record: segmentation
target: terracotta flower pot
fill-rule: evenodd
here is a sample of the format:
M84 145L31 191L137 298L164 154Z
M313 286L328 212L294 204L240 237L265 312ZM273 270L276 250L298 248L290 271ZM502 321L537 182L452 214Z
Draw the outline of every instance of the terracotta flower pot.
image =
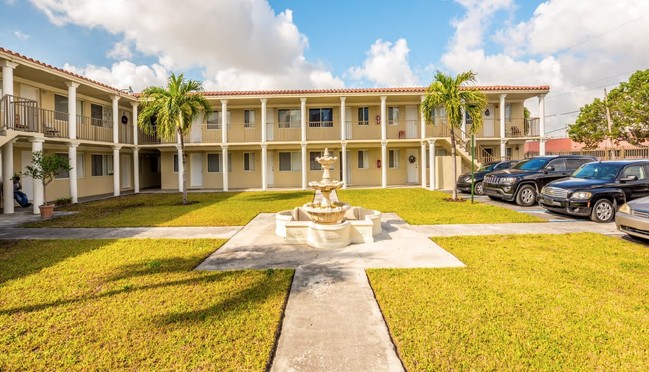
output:
M45 204L39 206L41 217L41 219L48 219L52 217L53 215L53 213L54 205L45 205Z

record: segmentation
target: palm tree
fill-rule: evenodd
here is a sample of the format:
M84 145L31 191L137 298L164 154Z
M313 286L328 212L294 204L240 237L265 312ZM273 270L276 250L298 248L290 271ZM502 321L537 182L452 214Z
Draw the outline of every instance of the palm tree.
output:
M198 93L203 91L202 83L194 80L185 80L182 73L176 76L173 72L168 80L166 88L155 86L145 88L141 94L142 109L138 119L138 126L147 133L154 134L159 138L167 140L177 139L180 143L182 162L182 176L183 204L188 205L186 181L186 159L183 136L189 131L193 120L204 111L204 115L208 115L212 110L210 105L204 96Z
M473 119L473 124L471 128L472 133L482 125L482 113L486 105L487 100L485 94L476 89L461 89L468 83L476 83L476 74L471 71L464 72L459 74L454 78L439 71L435 75L434 80L427 89L426 95L421 107L422 112L426 121L429 122L434 118L434 110L439 107L444 108L451 135L451 153L453 160L453 181L452 200L458 200L456 185L457 175L456 144L455 130L460 128L463 120L463 111Z

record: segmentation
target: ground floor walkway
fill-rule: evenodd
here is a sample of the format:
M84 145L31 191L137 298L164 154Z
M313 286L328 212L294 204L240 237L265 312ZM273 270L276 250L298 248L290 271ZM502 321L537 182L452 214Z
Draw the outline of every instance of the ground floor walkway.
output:
M410 225L395 214L385 213L382 217L383 232L377 236L374 243L355 244L341 249L316 249L301 245L289 245L274 234L274 214L260 214L245 226L225 227L159 227L137 228L21 228L16 225L40 218L29 213L18 213L8 216L0 216L0 239L104 239L127 238L221 238L230 240L197 267L198 270L225 270L289 268L295 271L271 367L272 371L339 371L343 370L366 371L403 371L403 367L365 272L367 268L424 268L465 267L462 262L433 242L429 236L542 233L560 234L585 231L611 235L618 234L613 223L597 224L587 221L565 221L519 224L445 225Z

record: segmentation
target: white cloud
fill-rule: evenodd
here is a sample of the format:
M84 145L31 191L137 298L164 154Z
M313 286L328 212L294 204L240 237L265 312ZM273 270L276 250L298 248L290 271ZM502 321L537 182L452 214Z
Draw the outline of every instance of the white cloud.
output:
M513 25L506 24L492 32L489 22L499 11L512 11L516 5L507 0L486 2L475 0L456 0L466 8L466 16L453 22L456 32L452 41L441 59L443 66L454 73L471 69L478 73L479 84L532 85L550 85L552 91L546 98L547 130L561 129L575 120L579 107L603 95L603 87L626 80L632 71L648 68L649 45L630 35L645 35L649 33L649 3L645 0L599 0L596 5L587 1L561 0L549 0L539 5L530 19ZM490 54L485 51L485 40L491 40L501 46L501 51ZM535 98L529 105L533 115L538 110Z
M129 43L125 41L121 41L114 44L113 48L107 54L108 57L118 60L121 59L128 59L132 57L133 53L131 52Z
M409 48L405 39L399 39L394 43L378 39L371 47L367 53L367 57L362 67L351 67L348 72L353 79L360 80L366 79L372 82L377 86L409 86L418 85L418 81L410 66L408 60Z
M91 28L102 28L113 34L123 36L124 40L113 48L110 55L125 57L125 52L133 50L148 56L156 56L160 65L171 72L199 67L210 81L204 85L234 89L259 89L260 85L274 84L273 88L284 88L298 85L303 88L312 88L342 84L341 82L319 66L304 59L304 50L308 45L308 40L295 26L290 9L276 14L266 0L222 0L218 1L186 0L180 3L172 1L125 0L117 1L93 0L29 0L44 12L53 24L62 25L70 23Z
M127 61L122 61L114 64L109 68L101 66L89 65L85 67L78 67L67 64L64 65L64 69L89 78L90 79L102 82L115 88L125 89L131 86L136 93L150 85L165 86L170 72L162 66L158 64L149 65L136 65Z
M14 31L14 36L20 40L26 41L27 40L31 37L31 35L23 33L23 32L16 30L18 31Z

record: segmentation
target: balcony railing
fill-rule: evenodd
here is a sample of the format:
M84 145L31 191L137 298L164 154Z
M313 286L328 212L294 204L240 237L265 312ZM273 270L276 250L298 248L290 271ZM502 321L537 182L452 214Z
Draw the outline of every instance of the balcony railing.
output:
M387 127L387 139L415 139L420 138L420 133L418 130L418 120L403 120L401 121L392 121Z
M381 126L375 124L371 121L346 121L346 140L362 140L366 139L371 140L381 139Z
M247 123L233 123L228 125L228 142L261 142L261 130L260 125L258 125Z
M77 138L101 142L113 142L113 133L112 122L107 120L90 118L83 116L76 116L77 124Z

